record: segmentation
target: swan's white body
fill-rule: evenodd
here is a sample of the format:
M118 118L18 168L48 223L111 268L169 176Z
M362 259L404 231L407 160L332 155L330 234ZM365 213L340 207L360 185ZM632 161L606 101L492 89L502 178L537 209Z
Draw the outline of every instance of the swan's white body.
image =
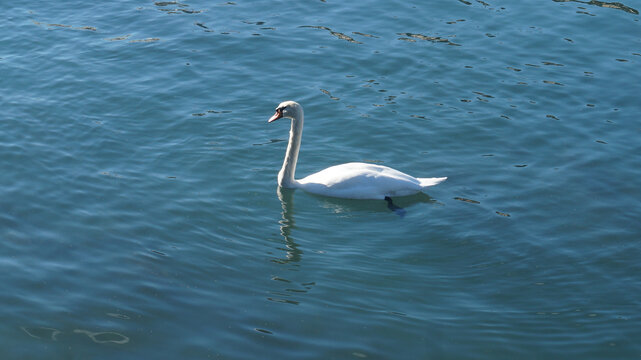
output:
M304 118L302 106L293 101L287 101L282 103L277 107L276 112L268 121L271 122L283 117L291 118L291 125L289 141L283 165L278 176L278 186L289 188L298 188L311 193L332 197L356 199L383 199L390 197L408 196L419 192L430 186L435 185L447 179L446 177L434 178L416 178L389 167L366 163L347 163L330 167L299 180L295 180L294 176L301 140Z

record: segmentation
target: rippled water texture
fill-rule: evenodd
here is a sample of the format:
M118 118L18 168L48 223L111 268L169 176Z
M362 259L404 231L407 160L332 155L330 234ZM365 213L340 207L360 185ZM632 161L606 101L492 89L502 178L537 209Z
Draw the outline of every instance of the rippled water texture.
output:
M639 2L449 0L426 2L378 1L125 1L87 2L15 1L5 5L0 36L0 170L0 358L5 359L277 359L629 359L641 356L639 242L641 210L640 37ZM300 177L342 162L361 161L384 164L417 176L448 176L448 180L423 195L394 199L406 216L390 211L385 202L328 199L293 190L277 193L276 178L285 151L288 128L286 121L266 124L276 104L292 98L305 106L305 132L297 170Z

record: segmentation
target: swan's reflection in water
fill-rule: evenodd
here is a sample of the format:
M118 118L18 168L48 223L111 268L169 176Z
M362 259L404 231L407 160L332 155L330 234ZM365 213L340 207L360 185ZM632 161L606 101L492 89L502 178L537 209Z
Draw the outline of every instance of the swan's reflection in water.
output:
M298 249L299 245L291 238L291 232L295 225L293 206L293 199L294 189L290 189L278 187L277 192L282 208L282 218L279 222L280 226L280 231L285 241L286 258L277 261L282 263L297 262L301 260L302 250Z
M291 270L289 266L300 268L299 260L300 262L303 253L299 246L291 237L291 233L295 226L293 206L293 189L284 189L278 188L277 193L282 206L282 217L279 221L280 228L280 232L284 239L285 243L285 249L281 248L285 253L285 257L271 260L276 263L290 265L284 270ZM300 297L303 293L307 293L316 283L312 281L298 281L296 278L303 276L303 272L297 271L293 273L289 272L286 276L274 275L270 279L276 281L276 289L269 291L270 296L266 299L273 302L300 305ZM255 329L261 333L266 330ZM289 277L294 275L294 279Z
M270 279L275 281L275 289L269 291L268 301L297 305L303 300L303 296L314 288L316 282L309 279L300 280L310 275L300 267L303 252L292 237L292 232L295 228L294 212L294 189L279 188L276 191L282 207L281 219L279 221L280 233L284 240L284 248L279 248L285 252L285 257L273 259L270 261L287 266L282 270L291 270L290 266L295 267L297 271L293 272L288 272L284 275L272 275ZM310 196L318 199L321 207L329 210L333 213L329 217L344 216L367 216L367 214L388 212L390 217L395 218L398 213L398 209L390 208L388 202L381 200L358 200L340 199L306 194L302 196ZM413 196L394 199L394 204L404 208L419 203L438 203L426 194L418 194ZM254 329L259 332L269 331L262 328ZM319 251L318 254L325 253Z
M414 205L421 203L428 203L437 205L441 203L422 192L411 196L393 198L393 205L390 200L357 200L326 197L312 194L306 194L319 200L320 206L340 216L359 216L358 214L389 212L390 215L395 214L403 218L408 211L406 209ZM283 259L272 260L281 263L300 262L303 251L299 249L299 245L292 239L291 232L295 227L294 212L294 195L295 189L291 189L278 187L277 194L282 206L282 217L279 221L280 228L280 232L285 241L285 247L286 257Z

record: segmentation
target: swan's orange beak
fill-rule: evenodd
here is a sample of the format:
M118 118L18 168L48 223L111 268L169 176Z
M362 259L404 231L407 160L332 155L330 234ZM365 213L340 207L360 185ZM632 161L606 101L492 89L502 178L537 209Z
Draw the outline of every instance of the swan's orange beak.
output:
M282 110L283 109L276 109L276 111L274 115L268 120L268 123L270 123L274 121L283 117Z

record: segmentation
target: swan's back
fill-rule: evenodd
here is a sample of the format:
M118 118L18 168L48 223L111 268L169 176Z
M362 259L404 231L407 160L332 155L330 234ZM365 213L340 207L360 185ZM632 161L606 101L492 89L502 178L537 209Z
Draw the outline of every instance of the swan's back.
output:
M382 199L386 197L403 196L410 195L421 191L424 187L434 185L446 179L444 178L416 178L389 167L374 164L353 162L330 167L319 172L310 175L298 181L298 186L306 191L322 195L337 197L359 199Z

